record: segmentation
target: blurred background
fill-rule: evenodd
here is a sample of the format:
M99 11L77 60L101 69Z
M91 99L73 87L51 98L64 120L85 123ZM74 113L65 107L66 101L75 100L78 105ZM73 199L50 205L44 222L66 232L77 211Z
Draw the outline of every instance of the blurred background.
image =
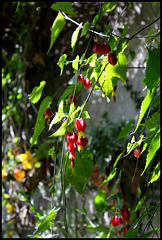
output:
M2 133L2 237L14 238L16 237L23 238L33 233L35 226L35 222L46 216L51 207L51 193L50 188L53 182L54 158L56 154L56 177L55 182L56 190L53 200L57 208L62 204L59 168L62 142L62 138L49 138L49 132L47 127L40 135L37 143L29 150L40 102L33 104L29 101L28 96L34 87L39 85L40 81L45 80L46 84L43 92L48 96L54 96L51 106L56 113L58 100L68 85L68 81L74 76L74 70L70 64L64 67L63 73L60 77L60 69L57 63L61 55L66 53L69 61L74 59L77 55L81 56L85 50L90 36L90 32L78 40L73 54L71 47L71 36L77 26L67 19L66 24L49 53L46 55L50 45L51 29L54 20L58 13L50 8L54 2L21 2L17 10L17 3L11 2L3 2L2 7ZM98 208L94 199L101 190L108 195L114 185L114 181L99 187L102 182L111 171L114 162L119 153L123 151L131 136L123 140L116 140L119 134L128 121L132 120L132 131L136 125L140 109L140 104L148 91L143 91L144 86L141 82L145 75L146 64L144 61L147 56L146 46L150 43L146 41L146 35L156 33L160 27L160 20L147 28L129 42L129 46L124 53L129 58L126 85L119 81L116 92L116 102L103 97L101 92L93 92L86 108L91 118L86 120L87 125L86 134L89 140L88 147L94 155L94 167L92 176L85 188L84 195L80 196L66 181L67 218L70 222L69 233L75 237L96 237L100 234L88 231L86 227L92 221L96 224L101 224L109 227L114 204L103 197L105 202ZM114 34L119 35L124 24L128 23L128 29L126 37L130 37L144 27L160 16L160 2L130 2L119 2L117 6L112 12L106 13L99 23L96 30L102 33L110 21ZM126 171L117 187L117 191L121 191L129 208L133 207L138 197L138 188L136 179L132 184L128 184L134 172L135 166L134 157L130 153L129 158L120 163ZM71 17L78 23L87 21L91 23L100 6L101 2L72 2L72 8L76 14ZM143 191L150 200L154 196L152 203L160 197L158 180L147 190L141 182ZM89 93L85 90L77 100L77 106L81 105ZM93 54L92 48L95 43L92 37L87 53L86 58ZM142 154L139 168L143 169L145 161L145 154ZM63 221L61 211L57 215L59 222ZM62 232L56 226L55 233L64 236ZM49 156L48 151L54 146L54 151ZM154 226L159 226L159 214ZM58 125L53 126L52 133L57 129ZM104 209L108 206L110 211Z

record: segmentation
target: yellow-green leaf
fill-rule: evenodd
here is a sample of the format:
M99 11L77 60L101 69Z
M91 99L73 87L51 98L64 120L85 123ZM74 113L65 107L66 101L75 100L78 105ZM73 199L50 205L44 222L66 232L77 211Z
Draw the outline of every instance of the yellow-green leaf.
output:
M51 48L59 35L66 23L65 19L61 12L59 11L57 16L53 23L51 33L51 40L49 49L47 53L48 54Z
M40 84L40 86L36 87L34 87L31 94L29 94L29 99L32 103L36 104L34 103L38 102L41 97L43 89L46 83L46 81L41 81Z
M81 25L79 25L75 30L72 35L71 42L71 47L73 52L74 52L75 46L78 38L79 32L81 28Z

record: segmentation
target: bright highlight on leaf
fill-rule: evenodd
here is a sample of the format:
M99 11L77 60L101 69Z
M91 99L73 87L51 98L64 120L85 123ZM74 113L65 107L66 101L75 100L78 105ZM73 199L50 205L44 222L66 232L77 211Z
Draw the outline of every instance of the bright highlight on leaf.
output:
M82 25L79 25L75 30L72 35L71 42L72 53L73 51L74 53L75 46L78 38L79 32L81 28Z

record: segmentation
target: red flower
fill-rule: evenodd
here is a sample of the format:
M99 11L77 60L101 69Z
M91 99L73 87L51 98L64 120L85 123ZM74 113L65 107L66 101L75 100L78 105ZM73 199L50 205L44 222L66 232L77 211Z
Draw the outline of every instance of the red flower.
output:
M84 131L85 127L86 129L86 124L84 120L81 118L80 119L76 119L75 123L74 124L75 129L79 132L82 131Z
M90 79L84 79L83 82L83 86L88 89L89 88L92 86L92 83Z
M116 65L117 61L116 53L114 52L115 53L110 53L108 56L108 60L111 65Z
M130 228L128 224L127 226L125 226L123 230L124 230L124 233L127 233L128 232Z
M47 123L48 122L50 117L54 114L54 111L52 109L48 108L47 108L44 114L45 118L44 117L45 121L45 127Z
M70 144L72 143L67 142L67 150L70 152L75 152L77 147L75 143L74 144Z
M81 145L84 147L86 147L88 143L88 141L87 137L83 137L85 138L81 137L80 139L78 139L76 143L78 146Z
M71 132L67 131L65 133L65 137L67 140L67 137L70 133Z
M84 77L81 73L78 77L78 82L83 82L84 78Z
M135 148L134 151L134 156L137 158L141 157L140 156L140 154L142 150L143 149L139 146Z
M111 50L110 46L107 44L103 44L101 50L103 54L108 54Z
M113 216L112 220L111 221L112 225L115 227L119 225L122 225L123 223L123 219L122 218L117 216Z
M101 51L102 47L100 43L96 43L93 47L93 52L97 53L101 53L102 51L102 49Z
M125 209L121 209L120 211L123 218L125 219L127 225L128 222L129 224L130 212L128 209L128 208L123 208Z
M76 96L71 96L70 95L69 100L70 105L73 101L75 105L76 101Z
M70 133L67 135L68 142L71 144L72 144L76 143L78 138L76 133L74 132Z

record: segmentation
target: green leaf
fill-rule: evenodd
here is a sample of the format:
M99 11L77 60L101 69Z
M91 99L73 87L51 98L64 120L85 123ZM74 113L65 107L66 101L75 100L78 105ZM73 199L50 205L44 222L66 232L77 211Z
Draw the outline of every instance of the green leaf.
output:
M142 212L143 215L140 216L136 221L135 223L129 230L125 235L125 238L136 238L137 234L138 233L141 222L143 222L145 218L146 217L142 216L144 215L145 211Z
M116 201L116 205L117 209L121 209L123 204L121 200L121 198L119 194L117 194L116 197L117 197Z
M47 53L48 54L51 48L59 35L66 23L65 19L61 12L59 12L56 18L53 23L51 33L51 40L49 49Z
M152 183L157 180L160 176L160 162L159 162L154 169L154 172L153 170L152 175L148 183Z
M86 184L88 180L92 175L93 164L92 160L93 156L91 152L88 150L84 150L81 153L77 151L75 153L76 159L74 159L74 168L71 167L71 160L69 159L67 159L66 169L65 172L65 176L66 178L70 183L77 191L79 194L83 194L84 189ZM68 153L66 153L64 159L64 163L65 165L66 158Z
M56 217L57 213L60 209L61 208L54 209L56 208L52 209L47 217L45 217L41 223L36 231L35 231L33 236L32 237L36 236L35 235L45 231L52 225L52 220Z
M84 65L91 64L93 60L95 63L95 61L97 58L97 53L95 53L91 55L83 64Z
M122 33L123 37L126 35L128 28L128 23L124 25L123 34Z
M68 122L66 121L68 120L64 121L60 128L54 133L48 137L56 137L64 135L67 127Z
M46 83L46 81L41 81L40 84L40 86L36 87L34 87L31 94L29 94L29 99L32 103L36 104L34 103L38 102L41 97L43 89Z
M80 83L78 83L77 86L75 86L75 84L68 86L63 93L59 100L58 104L60 104L60 102L69 96L72 95L75 88L76 87L76 91L75 93L77 93L81 90L82 86L82 84Z
M148 49L149 57L146 69L146 77L144 81L144 84L148 87L146 88L151 89L155 88L160 81L160 50L157 49L151 50Z
M105 2L102 7L103 12L110 12L111 11L117 6L118 2Z
M105 190L102 190L98 191L98 192L94 199L94 203L95 207L98 212L102 212L106 205Z
M53 155L55 152L55 147L54 146L48 151L48 155Z
M108 182L113 179L116 174L117 170L117 168L114 168L107 178L102 182L103 183L99 185L101 186L105 183Z
M116 54L121 53L123 53L125 49L129 46L129 42L126 41L128 40L123 39L122 37L119 41L118 45L117 46Z
M149 88L146 96L142 102L140 110L139 118L135 129L133 133L131 134L135 133L139 126L144 116L146 111L150 105L150 104L155 92L155 89L152 89L152 91L150 91Z
M82 26L83 25L79 25L75 30L72 35L71 40L71 44L72 52L74 52L75 46L78 38L79 32Z
M117 37L115 36L110 35L110 37L108 41L107 42L108 45L110 45L111 49L112 52L115 47L116 47L117 41Z
M43 114L44 114L46 110L49 106L52 100L51 97L47 96L41 103L38 113L36 123L34 129L34 134L32 138L30 149L31 149L31 148L34 144L37 141L38 137L44 129L45 127L45 122Z
M68 82L69 85L76 84L78 83L77 76L78 75L74 75Z
M60 5L60 6L61 10L67 14L75 15L75 13L72 9L71 2L61 2L60 1L58 6L58 4L57 3L53 4L52 3L51 9L56 10L54 11L58 11L59 10L59 6Z
M73 69L78 70L79 56L78 54L75 59L74 61L73 59L72 65Z
M134 60L135 56L135 51L130 50L130 54L132 61Z
M61 76L64 68L66 57L67 59L67 55L66 54L62 54L64 55L60 56L59 60L57 64L61 69L60 76Z
M95 26L98 20L99 16L100 15L96 15L93 20L93 26Z
M83 27L80 38L86 34L90 27L91 26L89 22L87 21L83 26Z
M120 133L117 139L118 140L126 137L127 135L130 131L132 127L132 125L134 122L134 120L130 120L128 123Z
M147 120L144 124L140 124L145 127L149 130L155 127L158 122L160 118L160 113L156 112L153 114L152 114L148 120L148 122Z
M101 75L99 79L99 83L103 91L106 95L110 99L113 91L114 86L116 85L118 80L120 80L124 82L125 84L126 80L126 76L128 60L124 54L121 53L117 56L118 60L117 64L113 66L110 64L108 64L105 70ZM102 64L101 71L102 71L107 63L107 57L106 55L103 59Z
M157 150L159 149L160 145L160 130L154 137L151 142L149 147L148 152L146 159L145 167L141 175L142 176L149 165Z

